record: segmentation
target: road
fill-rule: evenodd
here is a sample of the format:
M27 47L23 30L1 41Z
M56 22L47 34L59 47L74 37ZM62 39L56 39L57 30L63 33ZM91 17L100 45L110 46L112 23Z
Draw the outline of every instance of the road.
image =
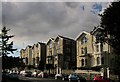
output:
M29 77L19 77L19 80L15 80L7 79L4 81L1 82L70 82L68 81L56 80L52 78L41 78Z
M28 77L21 77L18 79L30 82L70 82L68 81L56 80L52 78L40 78Z

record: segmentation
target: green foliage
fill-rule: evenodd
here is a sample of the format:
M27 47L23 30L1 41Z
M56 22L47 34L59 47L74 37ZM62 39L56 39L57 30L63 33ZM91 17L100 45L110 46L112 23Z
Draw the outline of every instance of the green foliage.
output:
M6 27L3 27L1 31L1 34L0 34L0 43L1 45L0 45L0 50L2 51L0 53L2 53L2 69L9 69L14 67L20 67L21 65L23 65L19 58L12 57L13 56L9 57L6 55L9 54L9 52L13 53L14 51L16 51L17 49L13 49L13 41L9 43L8 43L10 38L14 37L14 35L8 35L7 33L8 33L9 29L6 29ZM1 54L0 55L1 55Z
M9 69L17 67L20 68L21 67L25 67L25 66L22 60L18 57L14 57L10 56L11 57L5 56L3 56L2 58L2 62L3 66L2 64L2 69Z
M2 52L2 56L4 56L8 54L10 53L8 52L14 53L12 52L17 50L18 49L13 49L13 41L9 43L8 42L10 38L14 37L14 35L9 35L6 33L10 30L5 28L7 27L3 27L1 31L2 33L0 34L1 44L0 48L1 47L0 49L2 50L1 54Z
M110 35L110 38L108 40L109 44L114 48L116 53L118 54L120 52L119 47L120 49L120 45L118 45L120 42L120 37L119 39L120 33L119 34L120 30L120 2L114 2L108 7L110 8L105 9L105 11L101 16L101 26L104 30L105 33Z
M119 75L119 80L120 78L120 47L119 42L120 44L120 37L119 39L120 35L120 1L118 2L114 2L108 7L110 8L105 9L104 13L100 15L101 17L101 26L104 30L104 34L105 33L108 35L110 35L110 37L106 39L109 45L111 45L113 49L114 54L115 52L114 58L113 67L112 71L113 69L114 73Z

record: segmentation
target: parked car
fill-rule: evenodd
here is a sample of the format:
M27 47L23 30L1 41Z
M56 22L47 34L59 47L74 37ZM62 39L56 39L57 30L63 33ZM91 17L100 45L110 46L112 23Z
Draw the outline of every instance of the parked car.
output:
M55 79L62 79L62 74L56 74L55 77Z
M68 77L69 81L78 81L80 79L78 75L76 74L70 74Z
M68 77L69 81L75 81L86 82L86 79L81 76L77 74L70 74Z
M36 77L37 77L38 73L36 72L37 71L33 72L31 76Z
M27 74L25 70L21 70L23 71L20 71L20 75L25 76Z
M63 80L68 80L68 76L70 75L67 74L63 74L62 79Z
M26 75L24 76L28 77L31 77L32 73L31 71L26 71Z
M20 75L25 76L27 75L26 71L24 70L22 71L20 71Z
M23 71L20 72L20 75L24 76L29 77L32 75L32 72L23 70Z
M112 82L114 81L108 78L106 78L102 76L95 76L93 79L94 82Z
M12 73L10 74L9 75L10 80L11 79L18 80L19 78L17 73Z
M45 72L41 72L36 76L43 78L48 78L48 74Z

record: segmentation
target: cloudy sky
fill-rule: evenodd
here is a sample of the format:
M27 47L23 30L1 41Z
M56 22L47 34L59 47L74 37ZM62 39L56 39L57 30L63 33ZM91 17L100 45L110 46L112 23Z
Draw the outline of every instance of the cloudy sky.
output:
M4 26L5 24L7 28L11 29L9 32L9 34L13 34L16 36L10 40L13 41L14 41L14 47L20 49L24 48L28 45L33 45L34 43L41 42L47 42L49 38L54 37L52 38L56 38L57 35L61 35L67 37L75 39L82 31L86 31L90 32L93 28L95 26L99 25L100 19L100 18L98 15L103 9L107 7L109 3L107 2L2 2L2 23ZM19 53L17 52L13 55L15 56L19 56Z

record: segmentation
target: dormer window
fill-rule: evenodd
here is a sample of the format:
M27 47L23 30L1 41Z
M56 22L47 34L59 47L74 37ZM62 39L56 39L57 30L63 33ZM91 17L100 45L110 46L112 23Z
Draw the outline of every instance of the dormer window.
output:
M57 45L61 44L60 43L60 40L58 40Z
M52 48L52 43L50 43L49 47Z
M85 37L84 36L81 40L81 43L82 45L86 43L87 42L87 38Z

